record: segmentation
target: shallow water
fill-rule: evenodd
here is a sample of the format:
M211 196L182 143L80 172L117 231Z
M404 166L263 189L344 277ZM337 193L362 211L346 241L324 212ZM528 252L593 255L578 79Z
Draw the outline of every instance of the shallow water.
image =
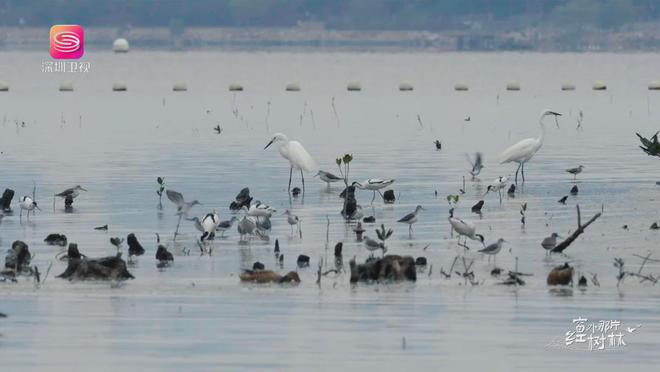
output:
M550 369L563 366L591 370L614 370L620 364L657 365L660 327L658 288L628 278L617 290L613 257L623 257L629 269L637 269L640 261L632 254L658 253L657 233L647 227L659 217L656 205L659 161L640 152L634 133L655 134L660 113L660 94L645 90L660 61L658 54L352 54L200 52L192 53L134 52L124 55L88 53L91 73L41 73L42 53L3 53L0 66L12 90L0 94L0 187L14 188L18 196L31 194L34 181L42 212L20 223L17 213L0 221L0 248L4 252L16 238L27 242L41 271L53 265L46 283L36 289L30 279L0 286L0 311L10 316L0 320L0 358L9 370L63 369L67 366L105 370L124 368L147 370L313 370L377 368L393 370L415 367L504 370ZM301 141L323 168L336 173L335 157L353 152L351 179L395 178L396 205L370 204L371 192L357 194L365 212L396 231L387 244L391 253L428 257L433 273L421 273L416 284L349 287L347 275L324 277L320 289L314 282L318 259L332 258L333 244L344 241L344 263L354 256L363 261L369 255L340 217L339 186L330 189L308 174L305 197L290 201L286 193L288 166L275 149L262 150L276 131ZM176 245L171 238L178 219L169 200L158 210L155 177L164 176L167 186L203 203L193 211L200 215L216 209L224 220L230 217L228 205L242 187L249 186L253 196L281 210L292 209L302 220L303 239L293 238L284 216L274 216L270 242L239 243L235 229L216 241L213 256L199 256L195 241L198 235L192 224L184 224ZM488 274L494 265L471 251L479 286L466 286L456 275L446 280L440 275L463 250L450 235L446 194L457 194L469 166L463 154L483 151L486 165L478 180L466 179L466 190L454 214L474 221L489 243L502 236L509 242L497 258L497 266L513 270L517 256L520 271L534 273L520 289L502 286ZM148 251L129 269L137 278L115 287L106 283L71 283L55 278L66 266L53 258L59 249L45 245L42 238L53 232L64 233L90 257L114 254L109 238L134 232ZM545 145L526 167L527 184L514 199L488 194L482 218L469 212L494 177L514 174L515 165L496 163L501 150L519 139L538 135L537 115L545 107L564 113L557 124L547 119ZM625 339L628 346L616 352L585 352L552 347L581 315L594 321L616 319L628 326L643 325ZM286 259L282 271L295 270L295 257L302 253L312 257L312 268L299 270L303 281L297 288L241 285L236 275L257 260L278 271L271 249L277 237ZM544 282L549 269L569 260L581 274L597 273L601 286L552 292ZM565 235L576 228L575 204L580 203L583 221L602 210L604 214L561 256L547 257L539 242L553 231ZM61 199L52 209L52 194L79 183L90 190L76 199L74 213L64 213ZM173 267L159 271L154 262L156 231L177 255ZM581 163L587 168L576 180L581 191L564 205L556 203L573 185L572 177L563 170ZM412 236L396 221L419 204L425 207ZM61 94L56 88L61 80L72 80L76 91ZM346 92L345 84L353 79L362 83L362 92ZM595 80L605 80L609 90L598 92L589 89ZM503 91L509 80L521 81L521 92ZM187 81L189 92L171 92L173 82ZM284 92L284 85L295 80L301 84L301 92ZM226 91L230 82L240 82L246 90L237 94ZM578 90L564 93L559 88L563 81L574 81ZM520 203L528 202L525 227L520 227ZM128 92L111 92L111 83L127 82ZM401 81L413 82L414 92L398 92ZM453 92L455 82L467 82L470 92ZM575 130L579 111L585 113L581 130ZM646 264L645 273L660 272L657 264ZM109 224L109 232L93 231L94 226ZM443 150L436 152L432 140L441 139ZM224 129L220 136L210 130L219 123ZM326 219L331 243L326 251ZM193 251L189 257L181 253L183 246ZM339 120L332 112L333 97ZM372 236L375 225L365 225Z

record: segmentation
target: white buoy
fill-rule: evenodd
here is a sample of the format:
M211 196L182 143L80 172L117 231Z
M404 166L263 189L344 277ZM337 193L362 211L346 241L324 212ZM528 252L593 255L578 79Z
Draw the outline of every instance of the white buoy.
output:
M178 92L183 92L187 91L187 84L184 82L178 82L173 85L173 91Z
M238 83L231 83L229 86L229 91L243 91L244 89L242 85Z
M660 81L658 80L654 80L649 83L648 89L651 90L660 90Z
M112 85L112 90L115 91L127 91L127 87L126 83L121 82L117 82Z
M129 50L129 43L126 39L122 38L117 38L113 43L113 51L116 53L127 53Z
M59 84L59 91L64 92L69 92L74 90L73 85L74 84L70 81L64 81Z
M407 82L403 82L399 84L399 90L402 91L413 91L414 89L413 85L411 83Z
M598 81L594 83L592 87L593 90L599 90L597 91L603 90L607 90L607 86L604 82L600 81Z
M507 91L519 91L521 88L520 83L515 81L514 81L507 83L506 88Z
M0 81L0 91L9 91L9 85L8 83L4 81Z
M454 85L454 90L457 91L468 91L469 89L468 85L464 83L458 83Z
M576 89L575 85L569 82L568 82L561 84L561 90L564 91L573 91Z
M301 90L300 85L296 82L291 82L293 83L289 83L285 86L285 90L288 91L294 91L296 92Z
M347 90L350 91L361 91L362 89L361 84L358 82L349 82L347 85Z

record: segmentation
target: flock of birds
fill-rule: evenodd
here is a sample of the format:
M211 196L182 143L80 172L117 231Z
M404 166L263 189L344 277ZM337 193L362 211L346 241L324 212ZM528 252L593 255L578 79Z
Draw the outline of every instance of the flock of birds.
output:
M192 208L200 204L198 200L186 201L181 193L170 189L166 189L166 197L176 206L176 214L179 218L174 236L175 240L182 220L191 221L200 233L198 243L202 250L212 251L212 244L218 232L222 236L236 224L241 241L248 240L253 236L266 237L272 225L271 218L277 211L268 205L258 201L253 201L246 187L236 198L230 208L236 211L244 210L245 214L241 217L234 216L227 220L222 220L215 210L208 213L201 217L189 217ZM263 149L265 150L274 144L282 157L288 162L290 170L287 191L291 193L291 186L294 170L300 173L301 177L303 195L305 191L305 173L312 173L330 188L332 183L343 182L347 186L345 192L349 189L349 180L327 171L320 170L316 162L301 143L290 139L282 133L276 133ZM509 187L509 193L514 192L518 181L518 172L522 173L522 182L525 182L524 167L543 146L545 128L544 119L550 116L556 118L562 114L547 109L542 111L538 121L541 131L539 137L523 139L507 148L500 155L500 163L518 163L515 179L510 186L508 176L499 176L488 185L486 193L498 193L502 202L502 191ZM506 240L500 238L486 246L485 237L477 232L477 228L474 222L454 216L452 207L448 220L453 232L458 233L458 245L468 250L467 240L478 241L484 247L477 252L494 258L501 250ZM350 183L353 188L372 192L372 205L378 192L383 197L381 191L394 183L395 179L381 178L373 178L362 181L357 181ZM36 184L31 195L19 198L20 218L22 222L22 213L26 210L28 219L35 209L40 210L36 200ZM426 209L419 204L414 210L396 221L407 225L412 237L413 225L419 221L420 213ZM289 210L282 212L291 228L291 235L298 234L302 239L301 218ZM468 171L473 177L478 176L484 167L482 155L478 152L474 158L466 155L471 167ZM78 185L53 195L71 203L85 188ZM362 241L366 249L371 252L382 250L384 255L387 249L384 242L365 237ZM554 233L542 241L541 246L550 253L557 243L558 234ZM565 170L575 178L583 171L584 167L580 166ZM482 199L471 210L479 212L484 203ZM352 214L352 219L358 219L362 217L361 213ZM441 141L435 141L436 149L441 150ZM5 216L0 211L0 220ZM293 193L300 192L295 187ZM214 128L218 133L220 128Z

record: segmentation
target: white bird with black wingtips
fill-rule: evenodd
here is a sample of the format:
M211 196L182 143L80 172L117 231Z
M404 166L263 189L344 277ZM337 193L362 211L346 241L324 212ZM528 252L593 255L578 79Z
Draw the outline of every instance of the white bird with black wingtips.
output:
M384 188L392 184L396 180L392 179L384 179L373 178L360 182L354 181L352 185L360 189L373 191L372 204L375 199L376 192L380 192L379 190Z
M201 243L205 240L213 240L215 236L215 232L220 222L218 214L214 210L212 213L208 213L201 221L201 226L203 230L203 233L200 239Z

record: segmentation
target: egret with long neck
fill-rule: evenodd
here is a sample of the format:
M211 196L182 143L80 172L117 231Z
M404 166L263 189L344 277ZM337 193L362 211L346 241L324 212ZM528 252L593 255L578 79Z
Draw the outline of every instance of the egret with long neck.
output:
M561 114L546 108L541 114L539 118L539 124L541 128L541 132L538 138L530 138L524 139L504 150L500 156L500 163L504 163L515 162L519 164L515 176L515 182L517 185L517 179L519 171L522 171L522 177L523 183L525 182L524 171L524 165L539 151L543 144L545 131L545 127L543 121L545 117L550 115L555 116L561 116Z

